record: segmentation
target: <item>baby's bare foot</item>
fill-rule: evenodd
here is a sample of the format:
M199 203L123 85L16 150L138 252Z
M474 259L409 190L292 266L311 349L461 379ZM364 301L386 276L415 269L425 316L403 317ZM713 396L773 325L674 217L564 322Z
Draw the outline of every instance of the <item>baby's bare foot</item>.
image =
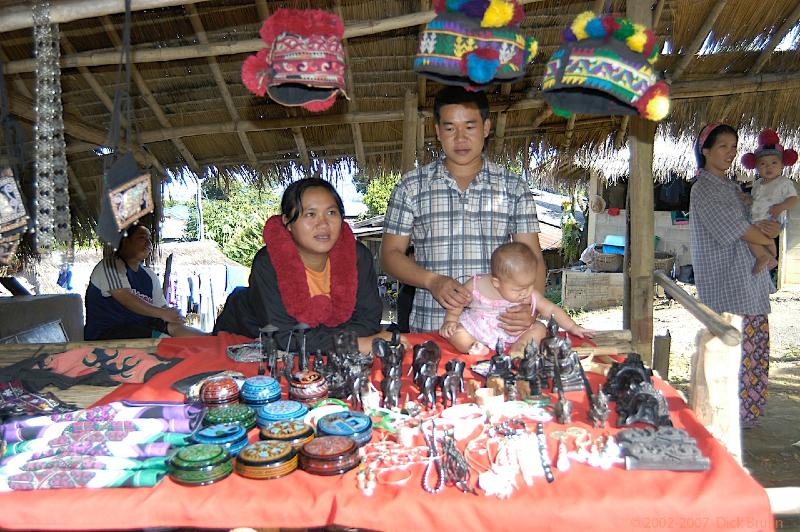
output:
M469 355L482 356L489 354L489 348L480 342L474 342L470 347L468 353Z

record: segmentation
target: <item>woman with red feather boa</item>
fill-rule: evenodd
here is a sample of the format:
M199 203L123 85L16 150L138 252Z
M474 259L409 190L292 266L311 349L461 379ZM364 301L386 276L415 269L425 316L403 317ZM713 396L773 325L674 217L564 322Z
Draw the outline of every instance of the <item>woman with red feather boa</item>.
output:
M224 331L257 338L261 327L270 324L280 329L276 336L280 348L286 346L291 330L299 323L306 323L311 327L306 334L306 345L310 352L320 349L327 352L333 349L332 334L336 329L348 329L357 333L360 352L370 352L373 338L378 336L390 339L390 334L381 330L382 303L378 293L377 277L371 252L363 245L357 242L348 224L343 221L344 210L341 198L329 182L316 178L307 178L292 183L283 194L281 205L282 214L267 219L263 233L265 245L254 258L248 287L231 293L215 326L215 332Z

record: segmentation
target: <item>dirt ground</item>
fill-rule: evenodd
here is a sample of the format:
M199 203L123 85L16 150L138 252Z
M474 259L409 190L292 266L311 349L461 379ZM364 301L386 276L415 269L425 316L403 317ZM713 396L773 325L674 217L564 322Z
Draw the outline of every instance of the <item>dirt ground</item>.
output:
M800 486L800 341L800 291L783 290L771 296L772 312L769 317L770 325L771 351L769 393L766 415L756 427L743 432L744 465L764 487ZM654 305L654 334L671 333L671 345L669 383L686 393L688 389L691 358L695 348L695 338L702 325L675 300L661 298ZM587 312L577 315L575 320L587 327L598 329L619 329L622 323L622 308L616 308ZM683 286L688 292L694 293L694 286Z

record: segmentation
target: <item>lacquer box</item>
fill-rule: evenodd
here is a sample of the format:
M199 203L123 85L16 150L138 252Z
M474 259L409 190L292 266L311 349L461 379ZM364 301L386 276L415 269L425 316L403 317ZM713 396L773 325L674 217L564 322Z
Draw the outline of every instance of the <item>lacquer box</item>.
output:
M240 394L240 400L245 403L252 406L259 406L279 400L281 395L281 389L279 383L272 377L261 375L247 378L242 386Z
M257 424L261 427L272 421L278 421L296 419L302 419L308 411L307 407L299 402L291 400L279 400L259 407L257 411Z
M358 447L351 438L344 436L322 436L313 439L301 448L299 462L300 468L312 474L329 476L342 474L358 466L360 459L358 452Z
M299 420L285 420L270 422L260 428L260 440L278 440L290 443L297 451L306 443L314 438L315 434L314 429L309 425Z
M298 464L298 453L290 443L274 440L256 441L248 446L241 451L236 459L235 468L237 473L247 478L260 479L275 479L287 475L296 469Z
M246 431L252 429L256 424L256 415L252 408L246 405L240 404L209 408L203 420L203 426L209 426L230 423L236 423L242 426Z
M202 385L200 389L200 399L206 406L218 406L236 403L239 401L240 394L240 390L238 385L234 379L228 376L215 376L207 379Z
M307 405L312 405L328 396L328 384L324 375L312 370L302 370L294 373L289 384L289 398L302 402Z
M196 444L180 448L168 459L167 464L168 474L173 481L182 484L196 486L212 484L225 478L231 474L233 467L230 453L224 447L214 444Z
M236 423L224 423L205 427L192 435L190 439L193 444L215 444L223 446L232 456L236 456L248 443L247 432L244 427Z
M319 419L317 423L317 433L321 436L344 436L352 438L357 445L361 446L369 442L372 436L372 422L370 417L360 412L352 411L344 411L326 415Z

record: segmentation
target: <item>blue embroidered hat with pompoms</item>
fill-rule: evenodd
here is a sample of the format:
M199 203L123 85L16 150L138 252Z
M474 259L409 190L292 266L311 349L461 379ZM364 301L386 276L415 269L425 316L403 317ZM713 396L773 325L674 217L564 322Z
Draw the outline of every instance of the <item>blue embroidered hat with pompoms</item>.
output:
M517 30L524 15L522 7L514 0L434 0L434 6L437 16L427 24L420 37L418 52L414 62L414 70L424 76L444 84L462 86L473 89L483 89L492 82L508 82L520 79L524 76L526 66L537 55L538 45L536 39L523 37Z

